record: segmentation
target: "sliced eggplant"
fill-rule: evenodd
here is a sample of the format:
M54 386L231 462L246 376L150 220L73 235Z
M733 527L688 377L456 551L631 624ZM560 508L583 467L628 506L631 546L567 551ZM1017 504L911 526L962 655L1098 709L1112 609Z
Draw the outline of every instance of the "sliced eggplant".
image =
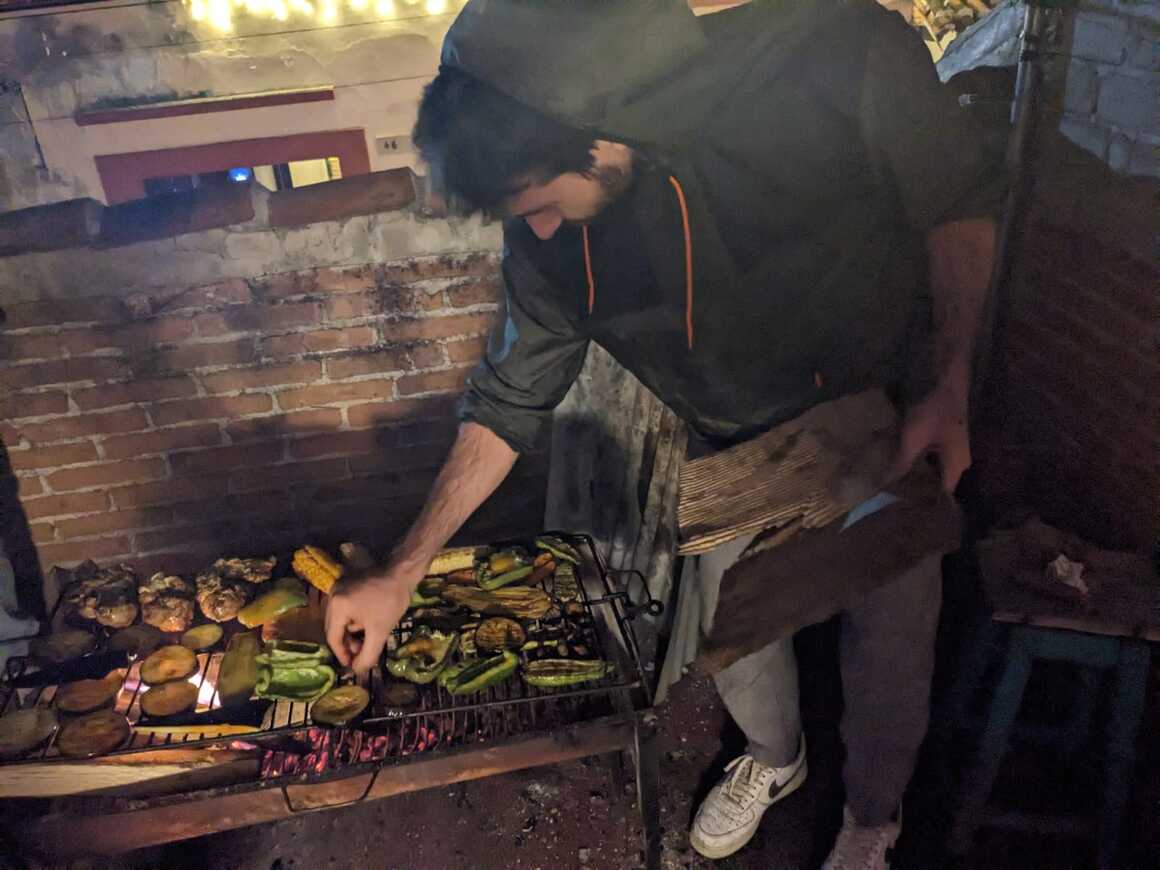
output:
M145 657L165 642L165 636L159 629L152 625L146 624L138 624L119 631L112 636L109 643L109 650L124 652L137 657Z
M64 630L53 634L45 638L34 638L30 643L30 654L34 661L43 665L59 665L85 655L96 647L96 637L88 632L79 630Z
M376 690L376 701L384 706L395 708L411 708L419 701L419 692L415 685L410 682L398 680L388 680L380 684Z
M181 637L181 645L195 652L209 649L216 645L222 638L224 631L220 625L215 623L208 623L188 629Z
M70 714L85 714L111 705L120 688L118 683L107 679L86 679L64 684L58 688L53 704L61 711Z
M370 701L369 693L359 685L344 685L332 689L312 704L310 715L313 722L334 727L343 727L350 723L366 709Z
M16 711L0 717L0 758L9 758L21 755L34 749L46 741L56 729L59 720L53 710L43 707L35 707Z
M475 631L474 638L476 646L480 649L489 652L496 652L506 649L518 649L527 641L526 633L520 623L507 617L493 617L484 620Z
M141 680L150 685L157 685L169 682L186 679L198 670L198 659L192 651L181 645L167 645L156 650L142 663L140 672Z
M198 687L185 680L154 686L140 696L141 711L148 717L162 717L171 716L187 711L195 706L198 696Z
M90 757L104 754L119 748L129 739L131 728L125 716L112 710L101 710L78 718L71 721L63 727L56 741L56 745L62 755L73 757Z

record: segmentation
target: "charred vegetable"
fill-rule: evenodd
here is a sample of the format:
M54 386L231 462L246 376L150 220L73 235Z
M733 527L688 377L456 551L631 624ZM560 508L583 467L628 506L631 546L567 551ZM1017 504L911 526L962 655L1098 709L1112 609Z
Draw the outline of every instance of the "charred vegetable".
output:
M341 727L347 725L364 711L369 704L370 698L366 690L356 685L346 685L332 689L316 701L311 708L310 714L313 721L320 724Z
M184 632L181 638L181 645L195 652L209 649L220 641L224 633L222 627L214 622L194 627Z
M141 711L148 717L164 717L178 714L194 707L198 697L198 688L187 681L179 681L153 687L140 696Z
M238 621L245 627L250 628L263 624L292 609L305 606L307 602L305 595L298 591L284 588L274 588L240 610L237 617Z
M441 604L441 593L445 585L441 579L428 577L420 581L416 589L412 593L409 607L426 607Z
M459 633L446 634L432 630L425 626L420 626L409 641L403 645L390 657L386 660L386 668L392 676L422 685L432 682L447 665L458 644Z
M57 715L50 709L43 707L33 707L10 713L0 718L0 758L8 758L17 756L36 748L50 737L58 725Z
M574 567L569 563L565 562L557 565L555 569L553 581L553 591L558 600L565 603L576 601L580 596L579 586Z
M526 641L526 633L520 624L515 620L504 617L493 617L483 621L475 631L474 636L475 643L479 649L489 652L495 652L506 649L519 649Z
M473 568L479 549L474 547L460 547L443 550L434 557L427 571L427 575L443 575L460 570Z
M376 701L386 707L405 708L414 706L418 700L418 690L411 682L391 680L379 684L376 693Z
M529 564L529 560L524 553L514 549L501 551L493 554L487 559L487 565L491 574L498 575L506 573Z
M330 664L332 660L329 650L322 645L295 641L276 641L266 645L264 652L256 657L259 672L255 690L259 697L306 701L315 700L331 689L338 675Z
M137 657L146 656L165 642L165 635L155 626L144 624L139 624L124 629L114 634L109 643L109 649L118 652L125 652Z
M493 591L531 576L534 570L533 565L523 565L500 574L491 574L480 579L479 584L480 588L486 591Z
M552 602L543 590L523 587L499 589L492 591L449 585L444 587L441 593L444 600L486 615L497 615L528 619L538 619L548 612Z
M490 658L461 663L448 670L445 677L441 676L440 683L453 695L465 695L475 693L508 679L518 667L518 657L510 651L505 651Z
M45 638L35 638L29 643L31 657L38 663L44 665L59 665L82 656L95 649L96 639L91 633L78 630L65 630L53 634Z
M65 684L59 687L54 700L55 706L64 713L75 714L88 713L112 704L119 690L119 684L109 679L85 679Z
M253 692L258 679L258 670L257 657L261 649L261 640L255 632L245 632L233 636L229 642L219 670L217 688L222 705L226 706L248 700Z
M57 739L56 744L62 755L73 757L86 757L104 754L120 747L128 740L131 732L130 726L125 716L112 710L102 710L78 718L65 725Z
M551 553L558 562L568 562L574 565L580 565L581 557L579 552L574 546L555 536L544 535L536 538L535 544L539 549Z
M308 545L296 551L293 556L292 567L297 575L326 594L330 594L336 582L343 575L343 567L324 550L316 546Z
M197 672L198 662L196 655L184 646L176 645L168 645L159 648L147 657L141 666L140 673L141 680L150 685L155 685L185 679Z
M543 688L556 688L570 686L602 678L610 672L610 666L600 659L558 659L548 658L526 663L521 671L525 682L530 685Z

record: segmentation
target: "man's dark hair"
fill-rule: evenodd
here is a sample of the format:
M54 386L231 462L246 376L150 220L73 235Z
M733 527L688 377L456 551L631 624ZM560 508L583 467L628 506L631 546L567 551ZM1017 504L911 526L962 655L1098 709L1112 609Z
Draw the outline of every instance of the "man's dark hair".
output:
M588 172L593 166L591 134L561 123L524 105L458 68L444 66L424 91L412 140L430 167L435 188L449 198L454 208L498 216L505 201L529 182L542 183L566 172Z

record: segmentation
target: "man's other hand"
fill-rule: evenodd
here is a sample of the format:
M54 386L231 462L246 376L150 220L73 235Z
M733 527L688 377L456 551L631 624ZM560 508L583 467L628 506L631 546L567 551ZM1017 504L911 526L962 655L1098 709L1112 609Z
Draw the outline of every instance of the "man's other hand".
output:
M896 480L908 473L916 461L928 453L935 453L939 460L943 487L948 492L953 492L962 475L971 464L966 390L952 387L943 382L925 399L911 408L906 415L901 429L899 448L891 477Z
M326 638L335 656L344 667L351 667L361 679L378 663L390 633L398 623L409 605L412 592L424 575L424 567L416 568L404 563L396 563L385 571L341 582L328 602L325 615Z

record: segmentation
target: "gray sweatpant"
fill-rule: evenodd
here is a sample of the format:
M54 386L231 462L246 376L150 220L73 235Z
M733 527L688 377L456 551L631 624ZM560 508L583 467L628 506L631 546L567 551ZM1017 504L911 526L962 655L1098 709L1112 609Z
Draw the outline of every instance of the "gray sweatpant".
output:
M843 771L847 805L860 825L884 825L898 808L928 724L930 683L934 661L934 644L941 599L941 556L931 556L898 580L870 592L864 599L841 613L840 662L845 708L840 730L848 753ZM799 709L797 665L791 638L784 638L742 659L715 676L717 689L731 715L747 736L751 754L764 765L785 766L797 755L802 728ZM746 538L699 557L698 573L713 586L749 543Z

